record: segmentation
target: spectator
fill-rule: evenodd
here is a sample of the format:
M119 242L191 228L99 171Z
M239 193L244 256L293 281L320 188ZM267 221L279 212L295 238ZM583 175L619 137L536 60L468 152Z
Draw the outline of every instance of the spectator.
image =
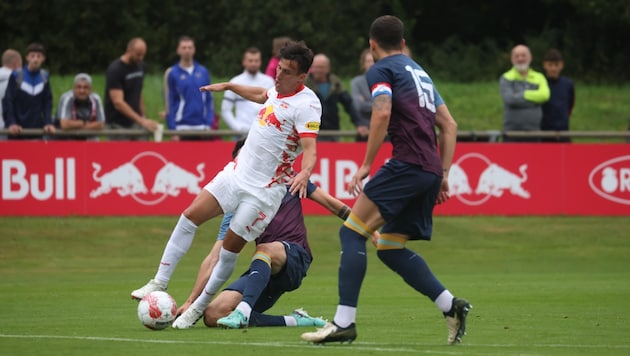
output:
M133 38L128 43L125 53L110 64L106 72L105 109L107 126L113 129L138 129L143 128L154 133L159 127L157 122L146 117L142 93L145 70L145 66L143 62L147 49L145 41L141 38ZM109 139L133 139L127 136L113 136Z
M167 127L171 130L194 130L207 131L212 129L215 121L215 114L213 105L213 95L209 92L202 92L198 89L202 86L211 84L211 78L208 69L194 60L195 50L195 42L191 37L181 36L178 42L177 52L180 61L167 69L165 76L166 82L166 91L165 95L167 99L166 116ZM196 140L211 139L211 136L179 136L175 135L170 138L175 141L182 140Z
M3 114L10 133L9 139L42 139L43 135L20 135L23 129L35 129L42 128L45 133L54 133L55 129L52 119L53 100L49 80L49 72L41 68L45 60L45 47L39 43L32 43L27 48L25 57L27 64L21 69L15 70L10 77L3 102Z
M276 71L278 64L280 60L280 49L284 47L286 43L290 42L292 38L285 36L280 37L275 37L272 42L272 55L265 70L265 74L275 79L276 77Z
M530 50L526 45L517 45L512 49L511 56L511 60L513 67L502 75L500 79L500 91L504 105L504 116L503 131L533 131L540 130L542 117L542 104L549 100L550 93L548 85L544 75L530 68L532 57ZM508 137L504 135L504 142L536 142L541 141L536 137L530 137L520 138Z
M322 104L323 111L321 121L321 130L340 130L340 121L338 105L340 102L357 128L357 135L368 131L369 127L361 124L358 114L354 107L351 95L346 91L340 78L334 74L330 73L330 62L328 57L323 54L318 54L314 57L312 66L309 74L305 81L305 85L315 92ZM339 136L320 136L318 136L318 141L339 141Z
M3 107L2 101L5 95L8 84L10 77L14 70L22 67L22 59L21 54L17 51L13 49L7 49L2 56L2 67L0 67L0 129L5 129L5 124L2 107ZM6 135L0 135L0 140L6 140Z
M351 80L351 90L353 102L356 111L360 119L359 129L357 133L356 140L358 142L366 142L369 134L369 127L372 110L372 102L371 91L367 84L366 73L374 63L374 60L371 52L369 48L362 51L359 62L362 73Z
M59 126L63 131L84 130L91 130L98 131L103 129L105 124L105 118L102 101L99 95L93 92L92 83L92 79L87 73L79 73L74 77L73 89L63 93L59 100L57 111L57 118L59 121ZM94 136L91 140L98 141L98 137Z
M550 99L542 105L543 115L541 125L541 130L552 131L569 131L569 119L575 104L575 90L573 81L567 77L560 75L564 67L564 62L561 53L556 49L552 48L548 50L543 59L543 67L550 91ZM541 139L545 142L571 142L570 137L553 137Z
M229 90L225 92L222 102L221 109L222 117L231 129L246 135L257 116L259 111L263 106L255 102L247 100L233 92ZM230 79L230 82L243 85L267 88L273 87L275 83L275 79L267 75L260 72L261 64L261 51L257 48L251 47L246 49L243 55L242 65L244 69L242 73Z

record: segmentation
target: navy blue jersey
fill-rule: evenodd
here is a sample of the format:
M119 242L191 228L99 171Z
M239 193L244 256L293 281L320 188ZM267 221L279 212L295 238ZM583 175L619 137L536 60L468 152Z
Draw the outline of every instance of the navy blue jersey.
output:
M442 176L441 162L438 155L435 127L435 118L436 108L444 103L428 74L420 66L407 56L400 54L385 57L376 62L366 74L373 99L380 95L389 95L392 100L392 111L387 133L393 146L392 158L411 164L420 166L422 169Z

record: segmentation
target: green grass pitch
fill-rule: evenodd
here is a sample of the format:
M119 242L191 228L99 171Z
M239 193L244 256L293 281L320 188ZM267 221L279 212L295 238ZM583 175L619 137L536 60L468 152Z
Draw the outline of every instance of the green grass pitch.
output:
M446 327L440 312L428 299L417 294L378 260L372 245L368 246L368 272L360 297L357 321L359 337L353 344L317 346L300 341L300 334L313 328L254 328L242 330L211 329L198 325L189 330L152 331L143 327L136 317L136 304L128 294L153 276L164 246L178 217L102 217L98 218L64 217L60 218L0 218L0 355L288 355L428 354L435 355L630 355L630 218L623 217L435 217L433 242L412 242L407 245L422 255L442 282L456 295L469 299L473 306L468 322L468 334L460 345L446 346ZM332 318L336 309L339 247L337 234L340 222L336 217L310 217L306 219L315 258L308 276L299 290L286 294L270 312L283 315L302 306L312 314ZM194 281L198 266L214 241L219 222L217 218L201 227L190 251L180 263L169 286L169 292L179 303L184 301ZM246 268L253 250L249 244L241 255L232 280Z

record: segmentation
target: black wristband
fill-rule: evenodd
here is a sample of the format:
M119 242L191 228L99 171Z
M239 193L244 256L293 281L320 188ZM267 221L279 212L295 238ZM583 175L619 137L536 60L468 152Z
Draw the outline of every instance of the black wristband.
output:
M337 214L337 216L344 220L348 217L350 213L350 209L348 206L344 205Z

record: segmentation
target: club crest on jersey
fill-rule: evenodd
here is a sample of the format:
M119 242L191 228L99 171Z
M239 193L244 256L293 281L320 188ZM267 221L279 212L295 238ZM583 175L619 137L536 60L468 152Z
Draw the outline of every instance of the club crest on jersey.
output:
M311 121L306 123L305 126L308 130L315 131L319 130L320 124L319 122L315 122Z
M261 109L258 114L258 121L261 126L272 126L281 131L282 131L281 123L278 119L275 113L274 114L273 106L268 106Z

